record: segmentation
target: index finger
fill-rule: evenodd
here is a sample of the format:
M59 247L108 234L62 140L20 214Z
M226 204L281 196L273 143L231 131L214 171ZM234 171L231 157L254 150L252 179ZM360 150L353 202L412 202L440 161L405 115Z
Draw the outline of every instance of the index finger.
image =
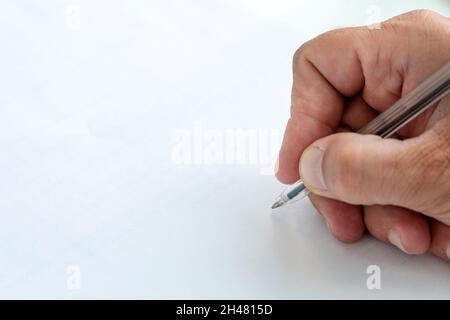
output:
M340 122L344 107L344 97L356 95L364 87L364 77L359 57L358 50L360 43L354 35L356 28L331 31L301 46L294 55L293 68L293 83L291 99L291 116L288 122L279 156L279 164L276 176L282 183L292 183L299 179L299 171L298 167L300 158L305 149L316 140L335 132Z

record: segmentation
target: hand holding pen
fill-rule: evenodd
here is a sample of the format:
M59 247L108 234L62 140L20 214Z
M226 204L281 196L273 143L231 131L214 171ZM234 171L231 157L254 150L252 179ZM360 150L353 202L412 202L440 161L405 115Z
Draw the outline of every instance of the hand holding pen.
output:
M450 20L430 11L416 11L392 19L381 24L380 28L370 29L365 27L339 30L322 35L301 47L294 56L294 77L291 114L280 153L277 176L283 183L293 183L299 179L299 168L306 187L311 191L310 199L324 218L334 236L343 242L353 242L361 237L365 229L376 238L389 242L409 254L420 254L428 251L450 262L450 98L443 98L448 89L448 63L450 59ZM371 135L351 133L358 131L390 107L390 111L363 130ZM306 190L297 188L294 193L305 194ZM381 132L375 126L386 126ZM391 135L394 131L393 139L382 139ZM417 112L411 116L406 109Z

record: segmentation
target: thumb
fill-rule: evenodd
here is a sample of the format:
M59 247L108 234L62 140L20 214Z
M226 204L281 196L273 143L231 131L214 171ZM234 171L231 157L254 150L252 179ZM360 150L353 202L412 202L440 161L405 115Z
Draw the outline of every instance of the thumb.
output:
M435 205L440 194L447 199L450 190L449 181L449 162L450 156L449 139L436 138L436 133L432 130L419 137L406 140L383 139L372 135L363 135L352 133L338 133L316 141L304 151L300 161L300 174L309 190L316 194L354 204L368 205L377 204L385 204L401 206L425 213ZM448 203L449 199L444 200Z

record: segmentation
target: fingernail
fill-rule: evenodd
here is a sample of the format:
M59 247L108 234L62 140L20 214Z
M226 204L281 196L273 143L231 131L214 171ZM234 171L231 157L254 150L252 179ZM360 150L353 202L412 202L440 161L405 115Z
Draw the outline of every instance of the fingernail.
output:
M316 147L312 146L305 150L301 158L300 168L301 176L307 185L315 189L327 190L327 188L323 177L322 166L324 154L324 151Z
M403 252L408 253L405 249L401 240L401 238L398 232L393 230L390 230L388 234L388 238L389 242L403 251Z
M446 253L449 260L450 258L450 243L447 247Z

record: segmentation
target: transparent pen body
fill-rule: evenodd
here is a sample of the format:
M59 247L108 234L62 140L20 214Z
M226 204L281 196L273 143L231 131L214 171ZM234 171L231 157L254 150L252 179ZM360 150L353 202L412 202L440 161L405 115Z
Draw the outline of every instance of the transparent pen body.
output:
M295 183L291 185L288 186L279 197L279 198L283 203L292 202L295 198L295 200L299 200L302 199L308 195L310 191L307 189L302 180L300 180Z
M358 132L362 134L371 134L378 135L382 137L389 137L399 129L405 125L427 109L426 108L436 102L449 92L450 88L450 62L443 67L429 78L422 83L414 90L399 100L390 108L381 114L360 130Z

